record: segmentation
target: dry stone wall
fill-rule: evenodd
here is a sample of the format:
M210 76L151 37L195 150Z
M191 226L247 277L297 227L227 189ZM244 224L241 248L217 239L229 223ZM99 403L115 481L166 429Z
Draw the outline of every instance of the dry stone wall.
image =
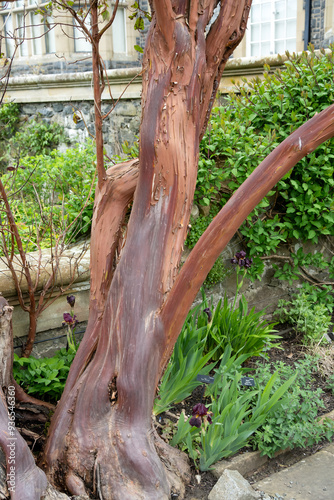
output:
M91 136L95 136L94 121L94 106L93 101L68 101L66 102L53 102L43 103L21 104L21 119L25 121L37 120L42 120L48 123L56 122L64 126L66 135L70 144L83 143ZM126 141L131 145L135 140L139 132L140 118L140 99L122 99L115 108L105 120L103 124L103 131L107 156L122 154L122 144ZM106 101L102 107L102 113L107 114L110 110L112 105L111 101ZM69 145L63 144L62 147L65 148Z

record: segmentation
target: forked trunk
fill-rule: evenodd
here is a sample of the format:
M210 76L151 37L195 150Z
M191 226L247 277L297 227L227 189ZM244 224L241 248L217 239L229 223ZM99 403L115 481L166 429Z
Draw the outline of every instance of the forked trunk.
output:
M54 416L45 453L44 463L51 481L77 495L91 492L100 499L168 499L173 488L182 495L182 481L188 477L188 470L182 455L159 440L152 429L151 414L157 384L192 300L222 247L214 232L221 234L225 245L239 222L237 202L242 205L242 218L246 217L258 201L258 193L264 191L263 195L272 188L272 180L262 168L259 182L262 190L256 188L244 205L236 195L220 219L226 227L213 226L206 237L213 242L208 250L203 247L203 242L196 246L189 265L185 264L177 279L178 267L187 230L196 181L199 141L203 133L225 63L245 31L250 0L222 2L218 17L207 31L217 1L178 1L159 0L153 3L155 10L146 46L144 63L139 172L134 161L109 169L106 181L97 187L92 233L90 318L87 330L71 369L64 393ZM294 142L287 154L282 154L279 166L274 165L275 180L284 175L283 170L312 149L295 152ZM122 230L128 207L134 193L134 200L126 235ZM328 116L332 127L321 136L321 141L334 132L333 112ZM232 217L227 222L225 213Z
M227 2L224 32L214 58L207 49L205 30L213 11L214 1L201 12L197 3L188 12L184 1L174 10L164 2L157 4L147 41L144 62L141 135L140 141L139 175L136 181L131 163L110 170L108 180L97 189L92 235L91 270L92 281L89 326L70 373L66 389L53 420L45 456L45 462L49 475L56 483L62 471L67 489L75 495L89 490L107 499L168 499L172 486L182 493L182 482L189 472L177 450L170 450L168 460L165 446L152 432L152 408L161 368L161 362L169 341L161 316L162 308L175 280L187 230L196 182L200 135L206 121L211 96L216 92L215 81L233 48L242 37L249 6L247 0L234 8L234 2ZM122 241L122 223L137 182L135 194L126 236ZM165 453L164 466L157 453L156 446ZM177 473L183 477L176 480Z

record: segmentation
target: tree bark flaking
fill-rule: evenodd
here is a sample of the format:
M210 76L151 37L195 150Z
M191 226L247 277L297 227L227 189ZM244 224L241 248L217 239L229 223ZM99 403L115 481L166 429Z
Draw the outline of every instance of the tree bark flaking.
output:
M192 301L211 266L240 223L283 173L273 167L266 170L261 167L254 184L237 194L200 241L178 275L179 264L187 230L196 182L200 140L205 130L221 74L229 56L240 41L245 31L251 0L217 2L213 0L184 1L161 0L151 2L154 13L147 39L143 63L142 116L140 139L139 171L135 173L134 164L130 163L112 168L97 188L92 230L90 315L87 330L71 369L64 393L53 418L44 459L49 478L65 487L74 495L99 490L104 498L113 499L167 500L173 487L182 494L177 472L186 478L189 471L182 456L171 450L152 433L151 412L158 382L181 328ZM115 259L125 215L134 194L133 203L125 241L115 269ZM310 150L307 146L296 154L294 141L285 168ZM220 14L205 34L214 10L219 2L221 7ZM286 157L279 152L279 161L284 162Z

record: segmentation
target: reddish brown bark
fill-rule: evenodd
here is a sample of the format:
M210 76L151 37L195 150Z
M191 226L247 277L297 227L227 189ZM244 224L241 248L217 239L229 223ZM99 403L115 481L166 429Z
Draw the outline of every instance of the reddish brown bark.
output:
M82 494L88 491L107 499L168 499L172 487L183 493L176 472L184 479L188 476L181 457L153 436L151 424L151 413L157 383L193 299L214 261L242 221L278 179L302 157L334 133L331 111L315 118L311 127L315 139L310 146L304 147L304 138L310 138L309 127L299 132L302 146L293 136L290 148L282 147L234 197L201 240L177 278L179 263L187 228L196 180L199 141L207 122L208 115L226 59L243 35L251 2L226 0L217 19L205 37L205 30L217 1L174 1L164 0L152 3L155 10L147 41L144 60L141 134L138 180L134 175L131 164L111 169L106 180L97 188L92 235L92 286L88 329L72 367L64 394L54 416L45 453L45 466L52 481L66 487L72 494ZM121 228L137 182L125 243L120 254L115 254L120 246ZM331 125L323 134L323 120ZM174 470L168 466L174 460ZM164 456L162 464L158 453Z
M176 485L175 474L168 474L156 452L151 427L151 413L161 361L167 341L160 317L160 310L175 280L188 224L196 180L201 128L206 126L207 115L203 113L203 96L214 93L214 83L225 55L237 45L245 28L250 2L227 2L229 18L225 17L222 35L215 40L224 46L218 57L207 60L205 30L216 2L212 1L201 7L200 2L191 2L191 10L187 11L188 2L178 2L178 9L169 2L154 3L155 11L146 46L144 64L139 176L125 244L113 277L111 271L118 237L110 215L116 208L120 221L124 215L125 201L108 198L113 188L106 184L98 189L94 218L92 261L92 274L91 317L86 335L70 373L68 385L53 421L45 456L46 465L51 478L55 481L59 464L66 470L65 483L70 493L81 494L88 488L96 492L97 484L105 498L125 498L168 499L172 485Z

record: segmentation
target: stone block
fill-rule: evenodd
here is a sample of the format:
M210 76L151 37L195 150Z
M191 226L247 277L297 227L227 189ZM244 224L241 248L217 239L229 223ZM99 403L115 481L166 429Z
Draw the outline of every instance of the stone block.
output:
M22 113L28 115L32 115L36 113L36 105L34 104L24 104L22 107Z
M208 500L260 500L260 494L254 490L246 480L242 476L238 471L229 470L225 470L224 472L208 496Z
M63 103L59 102L60 103L54 103L53 105L53 109L55 113L59 113L63 111L64 107Z
M241 454L236 456L229 460L222 460L216 463L212 471L213 475L217 478L221 477L225 470L233 470L238 471L241 475L245 475L259 468L268 461L268 456L261 456L260 451L255 451Z
M44 108L39 109L39 112L41 116L48 118L53 116L54 114L54 112L52 108L46 107L42 107Z
M198 206L194 204L191 210L191 216L195 221L199 216L199 210Z

